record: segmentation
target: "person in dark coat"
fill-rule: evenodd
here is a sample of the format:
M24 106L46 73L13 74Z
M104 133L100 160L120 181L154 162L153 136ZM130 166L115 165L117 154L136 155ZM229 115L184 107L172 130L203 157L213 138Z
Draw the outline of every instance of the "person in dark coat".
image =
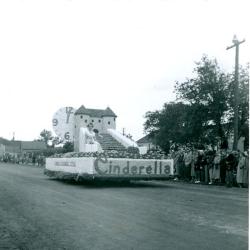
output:
M205 180L205 172L204 172L206 161L204 154L204 151L202 150L198 150L198 156L196 161L195 164L196 179L195 183L197 183L204 182Z
M221 183L224 183L225 185L226 181L226 167L227 169L226 164L227 152L226 150L222 150L221 153L220 168L220 179Z
M234 174L234 170L235 172L237 167L238 162L236 153L234 152L232 152L227 156L226 161L226 183L227 187L232 187L234 179L233 172Z

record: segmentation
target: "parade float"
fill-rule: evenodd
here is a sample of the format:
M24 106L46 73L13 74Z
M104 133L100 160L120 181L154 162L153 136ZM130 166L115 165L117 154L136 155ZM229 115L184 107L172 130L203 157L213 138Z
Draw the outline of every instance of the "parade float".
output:
M174 174L173 163L173 159L167 159L164 155L157 152L148 153L145 147L140 147L130 138L120 133L116 129L116 115L109 107L105 110L97 109L88 109L83 106L76 110L71 107L65 107L58 110L54 115L52 122L53 128L56 134L65 141L74 143L74 152L54 155L46 159L45 174L59 179L88 180L98 179L111 180L121 179L124 180L139 180L170 179Z

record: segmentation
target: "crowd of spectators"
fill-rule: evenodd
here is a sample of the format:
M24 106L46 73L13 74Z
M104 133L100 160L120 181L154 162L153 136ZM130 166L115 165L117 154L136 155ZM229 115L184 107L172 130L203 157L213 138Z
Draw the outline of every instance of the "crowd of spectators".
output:
M229 187L235 186L244 187L248 187L249 165L249 156L248 151L243 152L237 151L232 151L225 149L214 150L210 148L203 149L199 149L189 146L178 146L173 149L172 148L167 156L161 150L151 150L146 153L148 154L141 155L136 148L131 148L125 151L117 151L115 150L102 152L102 157L113 158L147 159L174 159L174 165L175 181L185 181L197 184L202 183L212 185L225 185ZM49 155L42 153L34 153L14 154L6 153L0 156L0 162L8 162L16 164L41 166L45 166L45 160ZM50 155L50 157L60 158L65 157L98 157L101 153L94 152L90 153L82 152L70 152L68 153L62 153Z
M198 184L198 183L224 185L228 187L236 186L243 187L248 187L249 165L249 155L247 151L243 152L238 151L234 151L226 149L219 149L215 150L211 148L201 149L196 149L192 147L184 146L180 146L171 151L169 155L170 158L174 159L174 164L176 176L175 180L182 180L187 181Z
M0 155L0 162L10 163L24 165L30 165L41 166L45 166L45 160L46 156L42 153L39 153L27 152L22 154L6 153Z

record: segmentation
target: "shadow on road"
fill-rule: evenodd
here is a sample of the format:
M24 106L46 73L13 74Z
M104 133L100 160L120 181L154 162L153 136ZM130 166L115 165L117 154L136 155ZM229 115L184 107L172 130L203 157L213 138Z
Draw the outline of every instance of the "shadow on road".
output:
M102 180L80 180L82 181L69 180L47 179L49 180L58 182L64 185L75 186L77 186L87 188L162 188L170 188L172 187L165 184L148 181L131 181L125 180L127 181Z

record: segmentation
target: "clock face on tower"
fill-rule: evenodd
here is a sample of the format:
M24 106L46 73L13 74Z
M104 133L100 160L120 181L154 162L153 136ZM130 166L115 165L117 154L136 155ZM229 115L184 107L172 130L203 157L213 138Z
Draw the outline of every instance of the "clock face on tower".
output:
M64 140L65 141L73 141L74 125L74 114L76 110L74 108L70 107L62 107L64 108L60 108L54 115L52 121L53 129L57 136Z

